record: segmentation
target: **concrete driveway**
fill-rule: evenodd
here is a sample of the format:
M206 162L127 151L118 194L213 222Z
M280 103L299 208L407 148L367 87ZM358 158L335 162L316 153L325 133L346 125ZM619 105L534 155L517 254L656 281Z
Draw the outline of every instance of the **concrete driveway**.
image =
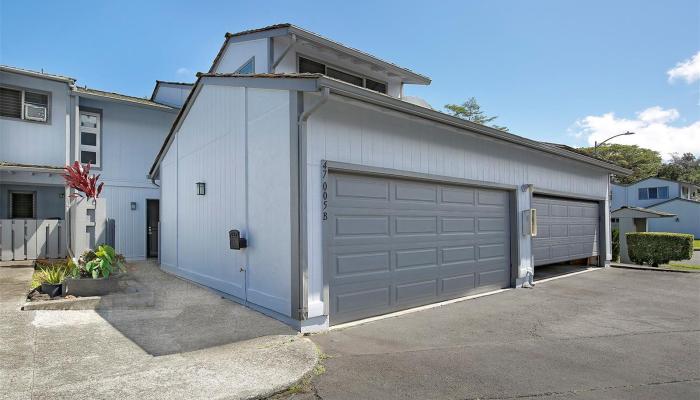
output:
M131 269L129 276L154 291L155 303L148 305L139 304L115 307L111 305L98 310L66 311L19 311L32 271L30 267L16 268L0 267L0 399L245 399L265 396L287 388L312 370L318 357L315 345L284 324L221 297L210 291L161 272L155 264L139 263Z
M700 275L650 271L636 271L608 268L538 284L533 290L521 289L313 336L312 338L329 358L325 361L326 373L313 379L307 392L279 397L298 399L507 399L519 398L559 399L700 399Z

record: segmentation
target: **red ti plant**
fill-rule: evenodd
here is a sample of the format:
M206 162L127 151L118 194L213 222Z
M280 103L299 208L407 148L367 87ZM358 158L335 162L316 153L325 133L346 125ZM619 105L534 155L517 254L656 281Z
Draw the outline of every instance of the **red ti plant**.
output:
M66 165L64 168L65 171L64 178L66 185L71 188L76 189L79 193L72 194L71 197L83 197L97 199L101 193L104 183L96 183L101 175L89 175L91 164L87 163L83 166L77 160L71 165Z

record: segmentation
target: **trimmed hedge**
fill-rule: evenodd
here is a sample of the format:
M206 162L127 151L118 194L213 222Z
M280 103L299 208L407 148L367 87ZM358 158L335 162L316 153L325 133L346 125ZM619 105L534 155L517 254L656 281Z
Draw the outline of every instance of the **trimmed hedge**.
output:
M628 255L632 261L639 264L646 263L656 266L659 264L665 264L672 260L684 260L692 258L693 254L693 235L685 234L658 232L636 232L632 233L626 233L626 237L628 249Z

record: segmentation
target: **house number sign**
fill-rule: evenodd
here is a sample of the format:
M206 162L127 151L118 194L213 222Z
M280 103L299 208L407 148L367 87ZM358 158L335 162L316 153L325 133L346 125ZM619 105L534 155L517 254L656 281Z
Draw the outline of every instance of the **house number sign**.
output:
M325 159L322 163L322 218L325 222L328 218L327 209L327 205L328 201L327 200L328 196L327 189L328 185L327 184L327 175L328 171L327 166L327 162Z

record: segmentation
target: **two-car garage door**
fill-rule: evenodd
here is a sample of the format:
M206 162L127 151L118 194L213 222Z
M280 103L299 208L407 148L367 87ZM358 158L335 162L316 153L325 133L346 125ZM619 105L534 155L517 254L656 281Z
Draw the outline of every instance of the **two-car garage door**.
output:
M471 294L510 286L510 241L509 196L507 191L432 182L334 172L329 175L326 182L326 204L324 222L325 273L328 278L331 325Z

